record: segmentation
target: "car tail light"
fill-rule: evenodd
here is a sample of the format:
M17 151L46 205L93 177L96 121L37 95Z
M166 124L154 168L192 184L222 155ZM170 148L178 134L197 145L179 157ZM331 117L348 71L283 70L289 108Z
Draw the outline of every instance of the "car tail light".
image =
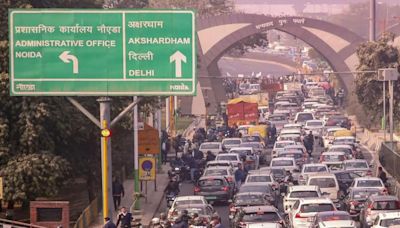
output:
M226 191L225 192L229 191L229 187L227 186L226 186L222 188L222 191Z
M366 176L372 176L372 171L370 170L368 170L366 174Z
M239 227L244 228L246 227L246 223L242 222L239 222Z
M304 217L303 217L299 214L301 213L296 213L295 218L306 218Z
M237 209L236 208L233 204L231 204L229 210L231 213L235 213Z
M194 190L194 192L200 192L200 188L199 187L195 187Z
M233 182L233 178L231 177L227 177L227 181L229 182Z

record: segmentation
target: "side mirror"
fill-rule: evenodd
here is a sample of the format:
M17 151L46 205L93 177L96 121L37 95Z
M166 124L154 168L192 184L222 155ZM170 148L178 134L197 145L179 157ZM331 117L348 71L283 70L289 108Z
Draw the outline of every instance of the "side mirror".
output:
M282 197L285 197L285 193L283 192L280 193Z

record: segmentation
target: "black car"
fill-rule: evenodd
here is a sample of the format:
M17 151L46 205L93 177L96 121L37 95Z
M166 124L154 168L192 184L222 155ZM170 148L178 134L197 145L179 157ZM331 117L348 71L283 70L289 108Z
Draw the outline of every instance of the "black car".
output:
M358 174L353 171L339 170L341 171L336 171L332 173L334 173L339 184L339 188L341 192L347 192L347 190L350 186L355 178L361 177L362 176Z
M271 186L261 182L257 183L258 182L251 182L253 183L248 183L242 184L240 188L238 193L259 193L263 194L265 199L269 202L270 205L276 205L277 199L276 201L277 193L274 191L273 191Z
M198 180L194 189L194 195L199 195L204 196L207 201L210 202L228 202L232 197L234 193L234 190L225 177L221 176L208 176L206 177L202 177Z
M349 212L350 216L356 218L358 218L361 211L364 207L364 203L368 198L369 196L374 195L383 195L383 194L379 189L369 188L352 188L343 201L344 208L342 208L348 212Z

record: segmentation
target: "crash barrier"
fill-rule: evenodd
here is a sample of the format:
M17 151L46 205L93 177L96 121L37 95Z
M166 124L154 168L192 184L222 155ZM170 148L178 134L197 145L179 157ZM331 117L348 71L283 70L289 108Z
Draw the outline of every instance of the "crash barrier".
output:
M74 228L82 228L89 227L89 225L93 222L97 220L102 207L102 202L101 197L97 197L90 203L88 207L86 207L75 223Z
M0 227L15 228L44 228L46 227L31 224L19 222L18 221L14 221L5 219L0 219Z
M385 172L387 172L389 187L389 192L393 195L400 197L400 172L398 172L398 167L400 167L400 155L398 152L398 147L396 141L393 145L393 150L391 144L392 143L387 142L386 143L382 143L379 152L379 160L378 165L383 167Z

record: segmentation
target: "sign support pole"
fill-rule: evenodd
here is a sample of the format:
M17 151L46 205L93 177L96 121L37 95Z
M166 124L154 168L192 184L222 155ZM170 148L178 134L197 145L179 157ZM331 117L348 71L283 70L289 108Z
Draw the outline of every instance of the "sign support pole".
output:
M139 160L138 141L138 108L137 104L134 108L133 117L134 137L134 188L136 193L139 193L140 191L139 178L139 165L138 158ZM141 201L137 200L135 205L135 209L139 209L140 207L140 202ZM137 96L134 96L133 98L133 102L136 103L138 99Z
M108 217L112 218L112 214L111 205L113 205L112 200L112 171L111 148L111 139L108 137L101 137L101 154L102 172L102 176L103 208L103 217ZM97 100L100 104L100 121L102 129L106 129L109 128L110 118L110 103L111 99L107 97L102 97Z
M161 147L160 154L158 156L158 170L161 171L162 165L162 156L161 152L162 148L162 119L161 121L162 117L161 106L162 105L160 96L159 98L158 96L158 102L160 106L160 107L157 111L157 126L159 133L160 143L161 141L160 149Z

